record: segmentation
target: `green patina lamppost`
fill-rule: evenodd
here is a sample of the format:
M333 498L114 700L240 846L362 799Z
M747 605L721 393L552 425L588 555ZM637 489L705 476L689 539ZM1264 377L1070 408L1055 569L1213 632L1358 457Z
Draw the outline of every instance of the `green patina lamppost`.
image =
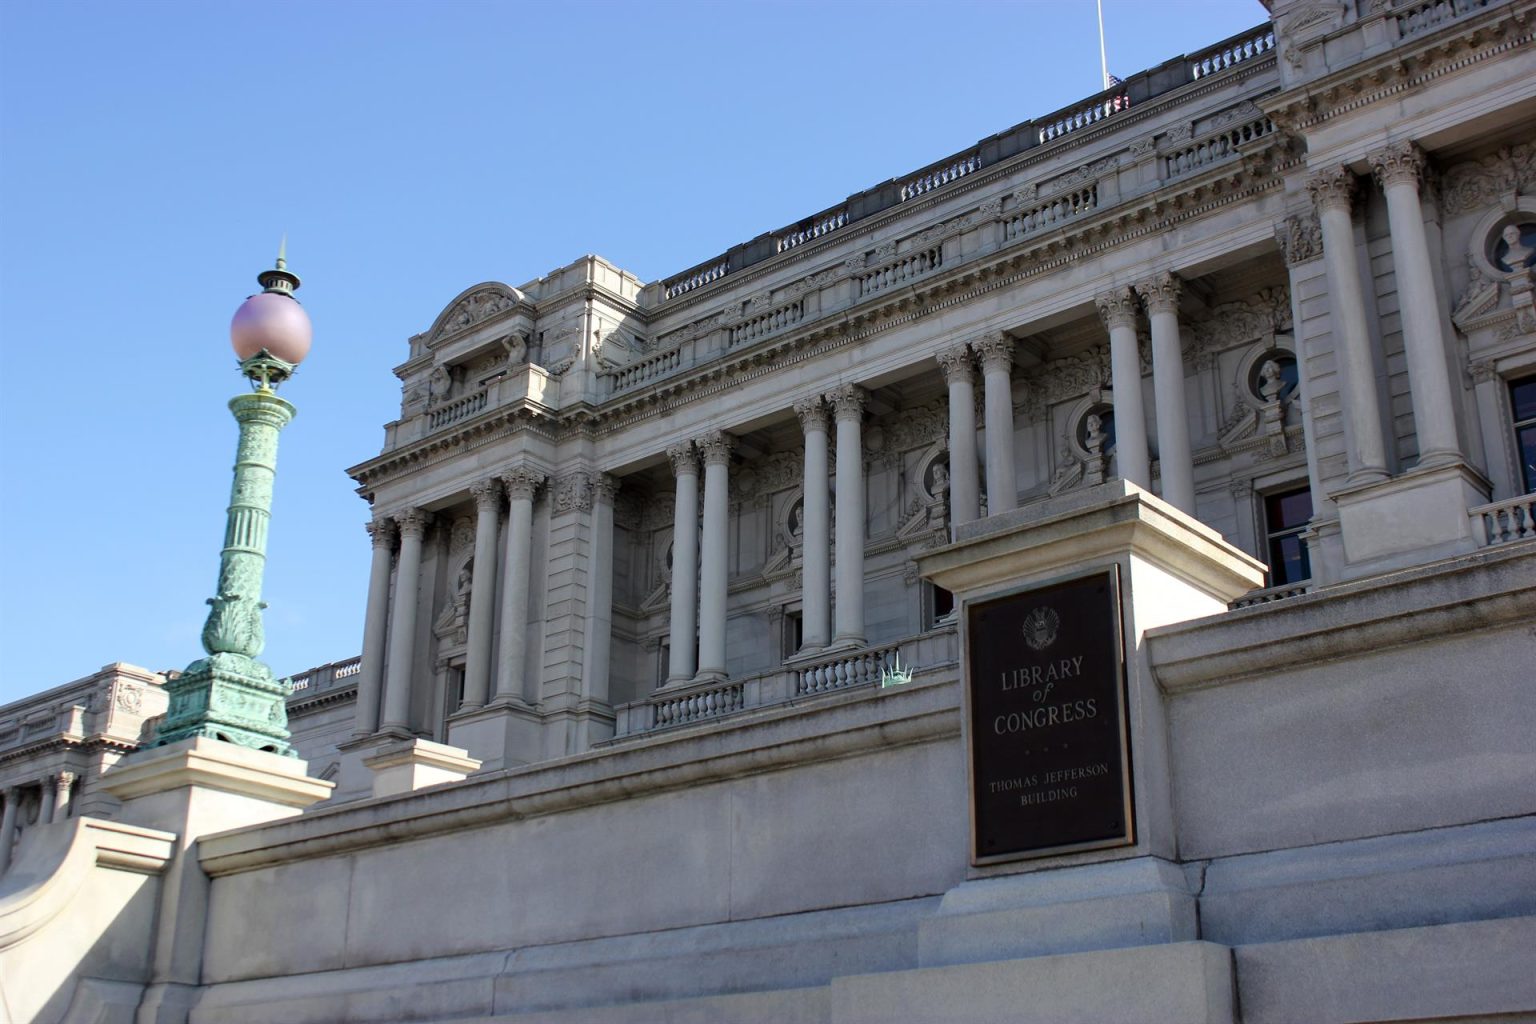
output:
M240 428L217 590L200 638L207 657L197 660L167 686L169 705L156 746L196 737L208 737L292 757L285 706L290 687L257 658L264 646L261 591L279 432L294 416L296 407L275 393L309 351L312 334L309 318L293 294L300 284L280 252L274 268L257 275L263 291L249 297L232 318L231 337L241 373L251 381L254 391L234 397L228 404Z

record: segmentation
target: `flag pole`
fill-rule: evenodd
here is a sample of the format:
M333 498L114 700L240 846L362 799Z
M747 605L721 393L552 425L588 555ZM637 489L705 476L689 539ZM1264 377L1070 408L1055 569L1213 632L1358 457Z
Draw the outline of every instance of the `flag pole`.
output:
M1104 89L1110 89L1112 82L1107 67L1107 58L1105 43L1102 8L1102 0L1097 0L1098 25L1101 56L1101 69Z

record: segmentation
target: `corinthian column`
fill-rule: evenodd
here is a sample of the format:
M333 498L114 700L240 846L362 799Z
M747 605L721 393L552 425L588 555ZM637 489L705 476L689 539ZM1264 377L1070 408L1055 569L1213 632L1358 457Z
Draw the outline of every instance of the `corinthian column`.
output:
M1195 498L1192 453L1189 435L1182 360L1178 305L1183 283L1173 274L1163 273L1135 287L1145 303L1150 321L1156 416L1161 474L1161 492L1163 499L1191 516L1195 514Z
M54 778L55 794L54 806L51 821L56 822L64 821L68 818L73 784L78 776L73 771L63 770Z
M802 426L805 440L802 513L802 651L809 653L826 647L830 640L830 554L831 548L828 467L828 410L819 396L797 402L794 408Z
M865 487L862 452L861 418L868 393L855 385L846 385L828 394L827 401L833 406L836 423L836 489L835 542L836 564L836 629L833 645L862 645L864 641L864 595Z
M987 493L989 516L1017 508L1017 491L1014 458L1014 429L1011 384L1012 359L1014 350L1014 341L1002 332L996 332L970 344L979 357L983 369L985 398Z
M1328 282L1335 351L1342 381L1341 400L1347 432L1348 483L1353 484L1387 479L1385 446L1363 294L1356 260L1351 211L1355 182L1354 175L1343 167L1312 177L1307 186L1319 217Z
M1114 403L1115 449L1120 477L1150 491L1150 464L1141 381L1141 372L1136 329L1136 303L1132 292L1122 288L1097 298L1097 308L1110 336L1112 384Z
M462 709L480 708L486 703L489 693L492 657L493 604L496 586L496 561L501 488L497 480L493 478L476 482L470 488L478 507L474 549L474 569L471 582L470 606L468 613L467 644Z
M1371 163L1386 197L1403 337L1419 453L1419 464L1425 466L1462 461L1455 419L1456 398L1452 390L1433 271L1423 219L1419 187L1426 163L1421 149L1407 141L1372 155Z
M495 687L495 701L503 703L515 701L536 702L537 696L524 676L527 646L528 612L531 565L532 507L535 494L544 481L543 475L525 467L520 467L502 474L502 483L509 500L509 511L500 615L500 638Z
M4 806L3 817L0 817L0 874L9 868L15 834L20 792L19 787L12 786L4 791Z
M365 525L372 543L372 560L368 587L361 661L359 670L353 736L358 738L372 734L378 729L381 692L383 686L392 549L399 532L395 523L387 518L378 518Z
M695 647L698 588L698 461L690 442L685 442L667 449L676 483L670 614L670 658L668 684L690 681L695 675Z
M618 480L607 474L597 474L594 481L592 533L589 576L591 581L590 598L585 626L582 693L585 698L606 703L609 699L610 655L612 633L614 518L614 502L619 486Z
M950 518L951 526L975 520L979 517L979 486L974 399L974 365L969 345L959 344L938 353L937 358L948 387L948 439L950 482Z
M396 579L388 645L388 663L382 729L409 732L412 675L417 614L419 580L423 537L432 516L421 509L410 509L394 517L402 539Z
M728 477L730 456L735 439L721 431L714 431L695 441L695 445L702 454L705 467L704 498L700 584L699 640L698 677L723 678L726 674L726 609L728 585Z

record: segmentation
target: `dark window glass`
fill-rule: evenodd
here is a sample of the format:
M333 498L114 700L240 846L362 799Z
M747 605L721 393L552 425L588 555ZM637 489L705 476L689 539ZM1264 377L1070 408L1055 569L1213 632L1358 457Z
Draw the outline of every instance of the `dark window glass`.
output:
M1302 535L1312 515L1312 503L1309 489L1304 489L1265 496L1265 517L1271 586L1282 586L1311 579L1310 566L1306 545Z
M1517 456L1520 461L1524 492L1536 492L1536 376L1510 382L1511 407L1515 430Z

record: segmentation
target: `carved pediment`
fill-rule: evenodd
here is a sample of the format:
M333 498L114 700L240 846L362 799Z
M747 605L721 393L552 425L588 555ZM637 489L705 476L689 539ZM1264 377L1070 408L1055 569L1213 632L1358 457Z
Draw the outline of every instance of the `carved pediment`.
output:
M525 297L515 288L496 282L488 282L471 288L452 301L435 322L427 335L427 342L430 346L446 338L464 333L510 311L519 304L526 302Z

